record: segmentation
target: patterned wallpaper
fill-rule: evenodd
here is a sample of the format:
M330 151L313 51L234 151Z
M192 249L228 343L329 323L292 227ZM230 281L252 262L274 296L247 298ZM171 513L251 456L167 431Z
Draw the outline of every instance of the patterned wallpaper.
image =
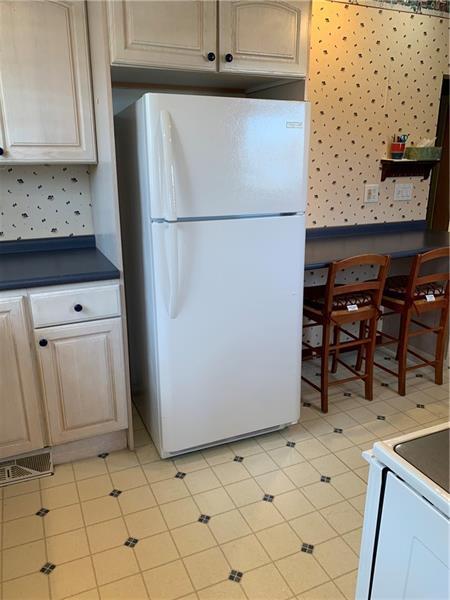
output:
M379 160L388 155L388 144L391 136L400 131L411 134L410 140L417 141L423 137L434 137L438 112L442 75L447 72L448 56L448 20L441 17L321 0L314 0L312 14L309 95L312 107L311 148L308 227L320 227L372 222L395 221L425 218L429 183L416 178L401 178L401 182L413 182L413 200L407 201L393 201L395 180L380 181ZM379 203L364 204L364 183L380 183Z
M89 174L86 166L38 165L34 166L0 167L0 241L28 238L37 238L88 235L93 233L92 215L91 211Z

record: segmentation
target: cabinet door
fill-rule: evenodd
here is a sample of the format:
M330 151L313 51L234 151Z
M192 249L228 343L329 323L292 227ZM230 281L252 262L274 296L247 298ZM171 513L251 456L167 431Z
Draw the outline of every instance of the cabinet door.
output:
M245 1L219 0L220 71L255 73L292 76L306 76L307 68L310 1L291 1L287 2L266 0L254 1Z
M216 2L212 0L139 0L135 1L125 0L109 0L108 5L111 56L112 64L121 64L180 69L193 69L205 71L216 71L217 59L208 60L208 53L217 53L216 30Z
M0 163L81 162L95 162L95 149L89 59L85 7L85 3L80 1L20 1L0 0L0 101L3 124L3 154L0 158Z
M76 440L126 428L127 420L124 362L121 318L46 328L35 331L48 415L51 440L55 444Z
M19 297L0 299L0 459L43 447L43 443L38 402L39 396L39 386L31 358L32 341L29 336L25 312L24 299Z

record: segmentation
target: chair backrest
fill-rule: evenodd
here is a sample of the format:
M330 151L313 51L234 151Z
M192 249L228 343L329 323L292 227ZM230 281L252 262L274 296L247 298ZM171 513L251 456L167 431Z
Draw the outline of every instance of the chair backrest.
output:
M369 293L372 297L373 305L378 308L380 307L384 286L390 263L390 257L377 254L366 254L352 257L337 261L332 262L329 267L325 295L325 311L329 314L332 310L334 297L346 294L358 295L360 293ZM378 271L377 275L363 281L358 281L347 283L337 283L336 278L339 273L351 267L356 267L361 266L371 267L378 266Z
M421 285L429 285L431 289L434 285L441 284L445 285L445 295L448 299L449 293L449 287L450 271L449 267L450 251L450 247L443 247L420 254L416 255L412 263L405 296L411 300L414 299L414 295L417 287ZM440 270L434 270L430 264L433 260L442 263L443 259L447 259L446 264L443 271L441 263L436 267ZM421 275L421 272L424 265L427 271L433 271L433 272Z

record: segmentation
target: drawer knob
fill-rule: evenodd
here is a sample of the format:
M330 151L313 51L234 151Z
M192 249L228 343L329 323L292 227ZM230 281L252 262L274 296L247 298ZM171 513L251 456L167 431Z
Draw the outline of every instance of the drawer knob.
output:
M45 347L49 344L48 343L47 339L43 339L39 340L39 344L41 347Z
M214 52L209 52L207 55L207 57L208 61L213 62L214 62L216 57Z
M4 154L4 150L1 146L0 148L0 155L3 155Z
M80 304L75 304L74 306L74 310L77 312L81 312L83 310L83 306Z
M233 55L231 53L227 53L225 56L225 61L229 63L231 63L233 60Z

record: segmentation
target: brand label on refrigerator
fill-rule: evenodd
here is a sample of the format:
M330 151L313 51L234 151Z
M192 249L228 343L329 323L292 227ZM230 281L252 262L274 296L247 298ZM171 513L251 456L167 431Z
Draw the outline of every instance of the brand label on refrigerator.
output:
M286 128L302 128L304 123L300 122L286 121Z
M435 297L434 294L426 294L425 297L427 302L433 302L435 301Z

